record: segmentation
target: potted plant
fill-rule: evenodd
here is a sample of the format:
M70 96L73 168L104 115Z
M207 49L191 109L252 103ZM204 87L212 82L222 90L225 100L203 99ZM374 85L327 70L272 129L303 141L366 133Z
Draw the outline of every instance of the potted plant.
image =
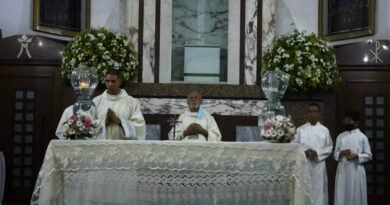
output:
M274 39L272 43L263 56L262 71L280 70L290 75L289 82L289 89L296 91L332 90L338 87L341 80L336 62L334 47L328 42L318 38L313 34L307 35L301 32L295 30L292 34L287 35L283 35Z
M95 69L96 72L100 81L104 82L105 73L110 69L115 69L119 70L124 80L131 80L136 76L137 70L137 54L133 46L126 36L111 31L105 28L96 28L94 29L90 29L83 32L79 35L71 39L64 49L61 68L61 75L66 79L70 79L73 68L90 68Z

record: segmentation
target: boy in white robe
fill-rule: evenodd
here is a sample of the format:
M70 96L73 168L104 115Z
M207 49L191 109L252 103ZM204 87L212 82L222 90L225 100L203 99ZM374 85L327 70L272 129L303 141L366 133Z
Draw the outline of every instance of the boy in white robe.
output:
M102 126L103 130L101 138L106 139L130 139L145 140L145 121L139 104L137 100L127 94L125 90L120 88L122 84L122 79L119 72L111 70L106 73L105 80L106 90L100 95L94 98L93 101L97 110L97 117L100 125Z
M370 161L372 157L370 146L367 137L358 129L359 113L357 112L350 112L345 114L343 123L345 131L339 134L336 140L336 144L334 152L334 157L336 161L338 161L335 184L335 198L334 205L367 205L367 196L366 175L363 163Z
M213 117L205 110L200 106L202 103L202 95L197 91L193 91L188 94L187 99L187 103L189 107L189 111L187 111L179 116L177 121L178 123L175 128L172 128L168 135L170 140L184 140L207 141L221 141L221 134L217 124Z
M63 125L65 122L65 121L69 119L69 117L73 115L73 105L70 105L64 110L60 120L57 127L55 134L59 139L65 139L65 136L63 134Z
M315 103L308 104L307 117L308 122L304 124L298 128L295 137L294 142L300 143L305 149L305 155L309 161L312 185L312 197L314 205L328 205L328 185L327 177L326 164L325 160L332 152L333 147L333 143L328 129L319 122L320 116L320 109L319 105Z

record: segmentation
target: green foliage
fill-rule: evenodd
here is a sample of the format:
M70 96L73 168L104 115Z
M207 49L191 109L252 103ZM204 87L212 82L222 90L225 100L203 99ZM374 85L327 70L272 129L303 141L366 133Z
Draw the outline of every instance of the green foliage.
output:
M289 35L284 35L274 39L271 45L267 50L263 58L262 71L273 70L281 70L289 74L290 74L289 85L289 89L297 91L330 90L337 88L340 83L340 78L335 56L335 51L332 45L328 42L317 38L314 34L306 35L297 31L293 31L295 32Z
M124 80L132 79L136 76L137 68L137 54L133 46L126 36L111 31L105 28L97 28L84 31L79 35L71 39L71 40L65 47L62 60L61 71L61 75L66 79L70 79L72 70L77 67L89 67L95 69L100 80L104 83L104 77L107 70L114 69L119 70Z

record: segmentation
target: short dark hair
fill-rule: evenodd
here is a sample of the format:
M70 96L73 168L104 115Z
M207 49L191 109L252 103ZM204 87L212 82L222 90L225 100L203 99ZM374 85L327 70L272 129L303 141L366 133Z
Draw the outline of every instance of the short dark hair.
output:
M355 120L355 122L360 120L360 113L357 111L351 110L353 111L349 111L344 114L344 117L350 117L354 122Z
M308 106L309 107L313 107L311 106L317 107L318 111L318 112L322 112L321 111L319 104L317 103L311 102L313 103L309 103Z
M110 75L114 75L121 79L123 79L123 78L119 70L114 69L110 69L106 71L105 76Z
M117 76L117 78L121 80L122 83L121 84L120 88L124 88L126 84L126 81L123 80L123 76L121 74L119 70L114 69L110 69L106 71L105 76L109 75L113 75Z

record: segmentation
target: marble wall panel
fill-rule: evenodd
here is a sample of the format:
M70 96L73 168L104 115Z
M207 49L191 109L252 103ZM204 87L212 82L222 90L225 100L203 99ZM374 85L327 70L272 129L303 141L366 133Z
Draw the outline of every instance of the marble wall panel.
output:
M219 48L220 54L221 69L218 73L222 74L221 81L226 81L225 77L227 65L226 61L227 59L228 32L228 21L229 7L228 0L199 0L195 1L191 0L173 0L172 21L173 21L172 32L172 81L183 81L183 78L185 72L185 61L186 57L185 48L190 46ZM204 79L200 78L198 80L202 81Z
M213 114L222 115L245 116L258 116L262 107L264 106L265 101L261 100L242 100L220 99L203 99L203 106L209 113ZM186 99L164 98L137 98L140 102L142 111L145 114L173 114L177 115L182 113L187 110L188 110L187 101Z
M205 27L204 32L194 32L192 36L187 34L195 29L192 28L197 23L190 23L192 18L186 19L189 21L181 21L180 15L176 17L172 16L172 12L173 0L161 0L160 30L160 46L159 79L160 83L171 83L172 53L172 44L184 43L193 44L199 43L199 38L204 42L211 42L228 41L227 47L228 53L228 63L227 80L228 84L237 85L239 81L240 31L240 1L236 0L218 0L217 2L224 1L228 1L228 12L224 6L215 7L217 13L222 11L222 15L211 15L206 19L209 23L202 25ZM270 43L275 35L275 8L278 3L278 14L281 15L279 19L283 25L292 24L282 19L291 19L289 13L284 14L287 8L283 4L285 0L273 1L275 0L247 0L245 3L245 62L244 60L245 71L244 84L249 85L255 85L257 73L257 38L258 26L257 18L259 14L257 10L257 4L262 3L263 10L260 15L262 15L262 37L261 44L263 53ZM144 0L144 13L143 58L143 77L142 82L149 83L153 83L155 76L155 48L156 0ZM139 0L119 0L118 6L112 11L105 25L129 36L136 49L138 48L138 40ZM216 5L215 1L201 0L206 5L211 8ZM219 32L214 32L226 27L227 24L228 32L221 35L215 35ZM172 23L172 18L178 18L179 23L173 30ZM181 5L185 8L196 1L189 1L185 4ZM184 31L188 39L184 39L179 36ZM192 12L187 8L187 14ZM292 26L286 29L291 30Z
M227 49L227 40L228 14L229 10L228 5L228 0L196 0L198 1L190 0L173 0L174 3L173 8L173 22L176 22L172 29L173 31L173 37L172 42L175 46L194 45L217 45Z

